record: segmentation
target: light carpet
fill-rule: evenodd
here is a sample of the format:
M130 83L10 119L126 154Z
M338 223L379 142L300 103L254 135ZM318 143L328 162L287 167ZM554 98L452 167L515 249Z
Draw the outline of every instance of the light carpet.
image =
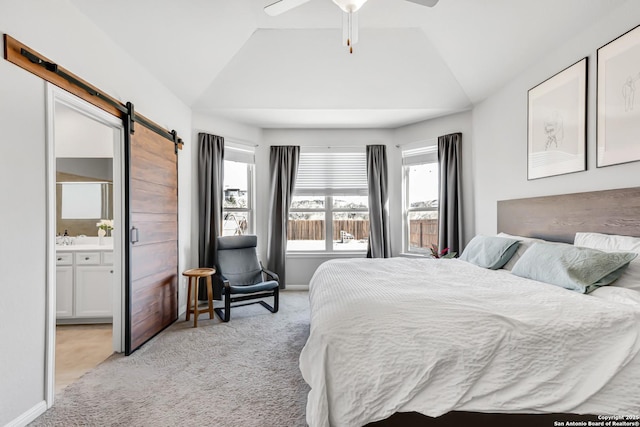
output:
M230 322L225 324L218 319L209 320L206 314L199 317L198 328L193 328L193 322L178 321L130 356L114 355L62 391L56 398L54 406L30 425L35 426L207 426L225 427L305 426L305 409L308 387L302 378L298 366L298 357L309 333L308 292L281 292L279 313L272 314L257 304L232 310Z

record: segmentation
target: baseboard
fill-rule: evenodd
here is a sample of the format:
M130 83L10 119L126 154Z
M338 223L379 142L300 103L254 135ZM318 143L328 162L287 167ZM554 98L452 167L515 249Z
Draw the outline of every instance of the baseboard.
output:
M298 284L291 285L287 284L286 287L287 288L283 291L307 291L309 290L309 286L307 285L296 285Z
M27 425L33 421L47 410L47 406L46 401L43 400L15 419L6 424L5 427L23 427Z

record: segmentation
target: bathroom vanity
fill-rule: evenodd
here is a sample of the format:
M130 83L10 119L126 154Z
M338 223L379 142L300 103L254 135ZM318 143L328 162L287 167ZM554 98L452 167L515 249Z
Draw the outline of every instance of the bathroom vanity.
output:
M75 323L112 323L113 290L114 284L113 257L113 249L111 245L79 245L56 246L56 318L58 324Z

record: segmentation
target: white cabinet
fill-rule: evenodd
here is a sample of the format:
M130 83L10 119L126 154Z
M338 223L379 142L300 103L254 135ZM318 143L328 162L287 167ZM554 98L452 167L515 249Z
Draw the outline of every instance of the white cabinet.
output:
M58 266L56 272L56 318L68 318L73 317L73 288L74 284L73 279L73 266Z
M57 255L56 294L56 311L58 320L67 323L100 322L109 321L112 316L112 299L114 284L113 263L113 251L59 251Z
M75 295L75 317L112 317L112 311L113 268L109 266L76 266Z

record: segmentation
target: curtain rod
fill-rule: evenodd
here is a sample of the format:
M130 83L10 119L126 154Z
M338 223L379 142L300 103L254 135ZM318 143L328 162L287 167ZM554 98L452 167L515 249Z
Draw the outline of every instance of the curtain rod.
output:
M259 147L259 144L257 144L251 141L239 138L231 137L224 137L225 141L235 144L243 145L251 147Z
M300 145L301 150L302 149L307 148L323 148L330 149L337 148L335 149L350 148L366 148L366 145L372 145L370 144L366 144L362 145L348 145L340 146L336 145L332 146L328 145Z
M416 145L421 143L434 142L434 140L437 144L438 137L432 137L423 140L413 141L395 145L397 149L398 148L403 147L409 145Z

